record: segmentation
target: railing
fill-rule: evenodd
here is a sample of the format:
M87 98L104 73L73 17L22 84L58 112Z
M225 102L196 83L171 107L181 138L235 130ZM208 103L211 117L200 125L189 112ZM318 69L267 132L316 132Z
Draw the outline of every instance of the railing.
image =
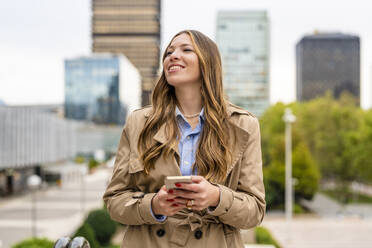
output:
M69 237L64 237L60 238L55 242L54 247L55 248L90 248L89 242L83 237L77 236L79 237L76 237L71 240L71 238Z

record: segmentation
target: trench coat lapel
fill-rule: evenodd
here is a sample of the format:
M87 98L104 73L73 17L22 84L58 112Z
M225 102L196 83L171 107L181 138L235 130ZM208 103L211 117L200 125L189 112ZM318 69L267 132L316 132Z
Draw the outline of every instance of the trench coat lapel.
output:
M158 142L163 144L167 142L166 128L166 124L163 124L158 131L154 136L153 139L157 141ZM179 157L179 150L177 145L174 145L172 148L176 153Z
M157 132L154 136L153 139L157 141L158 142L163 144L167 142L166 129L166 124L164 123ZM179 152L177 144L176 146L172 147L172 148L176 153L179 157ZM150 115L150 111L149 111L145 113L145 116L146 120L148 119Z
M163 124L158 131L154 136L153 138L157 141L163 144L166 143L167 139L166 141L166 134L165 130L166 126L167 125Z

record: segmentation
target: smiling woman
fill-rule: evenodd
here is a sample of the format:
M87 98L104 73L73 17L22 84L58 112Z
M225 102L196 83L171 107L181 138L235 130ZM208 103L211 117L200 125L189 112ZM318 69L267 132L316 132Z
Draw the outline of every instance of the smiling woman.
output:
M194 30L187 30L174 35L163 56L163 70L152 94L152 106L135 111L130 115L124 128L118 150L113 175L104 195L104 199L111 217L115 220L128 225L124 238L123 247L244 247L239 229L254 227L262 221L265 211L265 204L262 170L259 124L257 118L250 113L224 100L222 78L221 59L216 44L204 34ZM192 183L175 182L176 188L167 189L163 180L168 176L191 176Z
M169 84L175 87L189 87L191 86L199 88L201 87L201 82L198 57L196 53L189 35L184 33L176 37L168 48L166 52L166 56L163 62L165 70L165 75Z

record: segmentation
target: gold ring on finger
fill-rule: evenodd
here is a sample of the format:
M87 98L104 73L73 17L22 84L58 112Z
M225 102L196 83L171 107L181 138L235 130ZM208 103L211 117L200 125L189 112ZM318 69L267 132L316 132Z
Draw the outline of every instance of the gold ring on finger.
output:
M187 209L191 210L194 203L194 200L188 200L186 204Z

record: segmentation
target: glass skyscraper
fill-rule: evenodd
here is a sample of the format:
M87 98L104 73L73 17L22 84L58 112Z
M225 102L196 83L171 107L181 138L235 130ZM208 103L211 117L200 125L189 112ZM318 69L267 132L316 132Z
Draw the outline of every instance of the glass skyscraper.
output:
M360 93L360 41L358 36L336 33L316 33L316 34L304 36L296 45L296 81L297 101L309 100L322 95L329 90L337 99L344 90L354 95L359 101Z
M266 11L219 11L217 17L217 25L216 40L221 53L224 76L224 85L229 101L244 108L258 116L262 114L269 105L269 23Z
M127 58L121 55L99 54L91 56L65 60L65 117L73 119L89 121L101 124L124 124L127 112L132 111L136 108L140 107L140 95L141 97L140 86L141 80L138 70L131 64Z

